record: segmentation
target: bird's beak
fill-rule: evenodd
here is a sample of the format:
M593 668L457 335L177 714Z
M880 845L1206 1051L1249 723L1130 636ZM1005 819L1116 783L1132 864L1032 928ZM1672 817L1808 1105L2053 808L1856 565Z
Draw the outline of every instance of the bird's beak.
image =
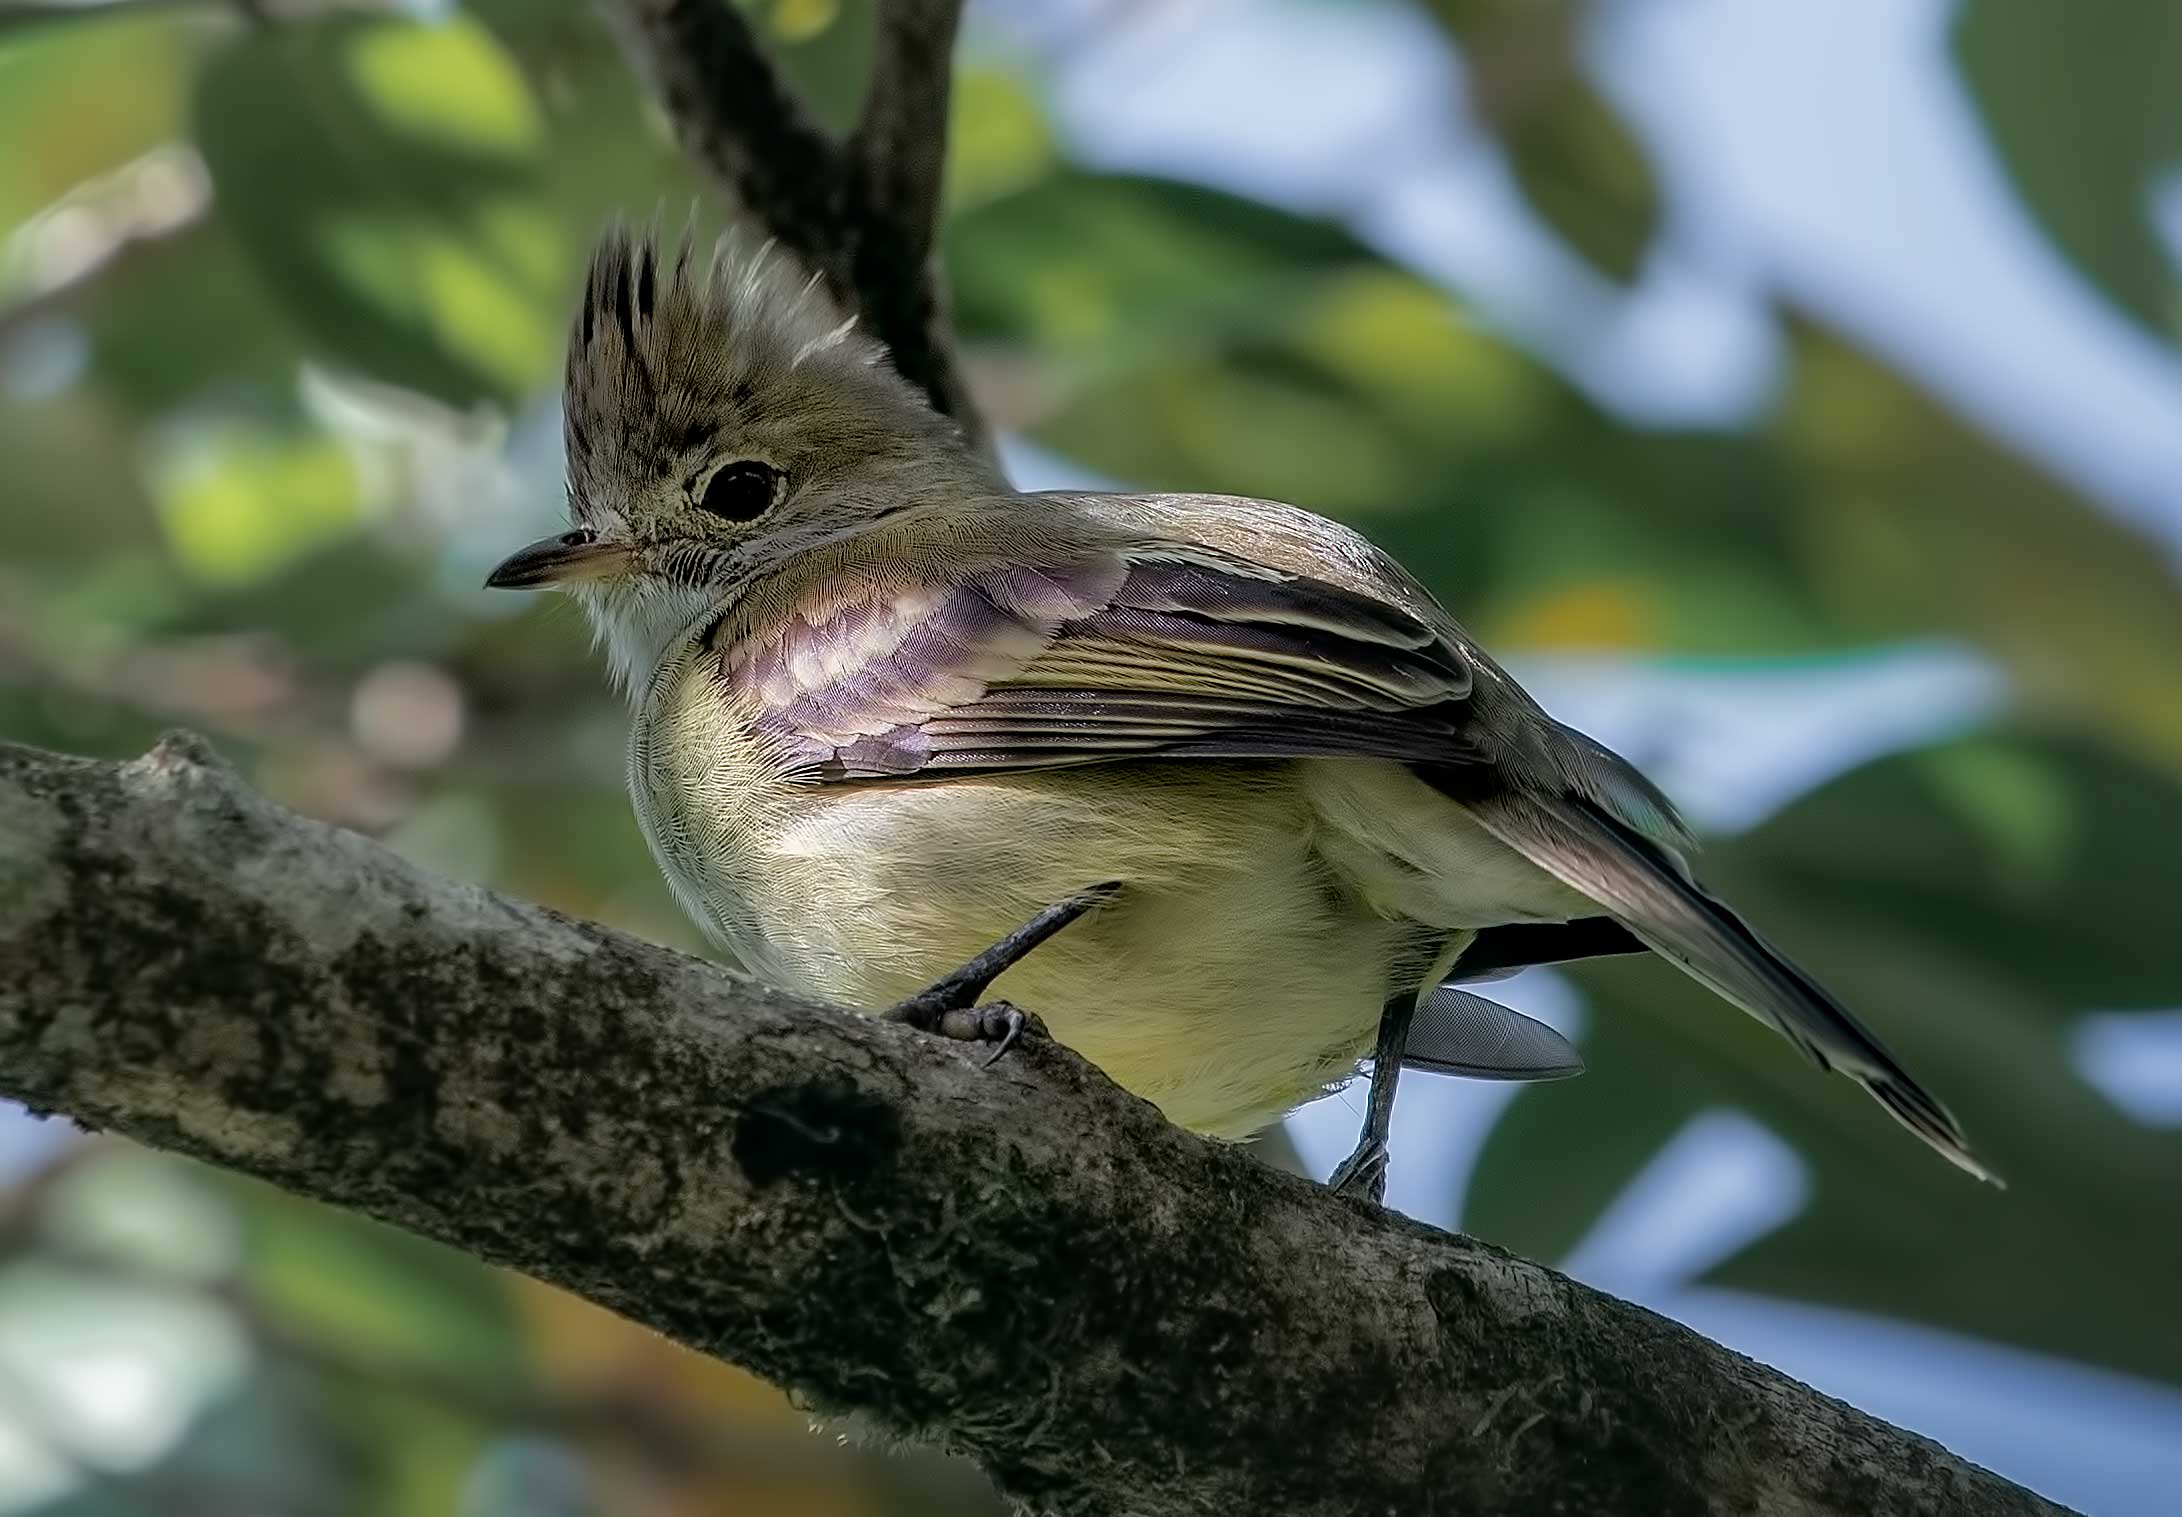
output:
M589 529L579 529L540 540L518 550L493 569L485 582L488 588L532 589L558 587L578 581L613 577L628 571L631 555L625 544L602 541Z

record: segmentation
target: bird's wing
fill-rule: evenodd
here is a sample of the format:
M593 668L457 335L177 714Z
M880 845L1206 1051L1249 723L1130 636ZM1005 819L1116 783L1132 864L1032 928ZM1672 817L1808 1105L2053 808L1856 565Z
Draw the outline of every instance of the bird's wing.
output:
M1350 586L1225 555L1207 546L1169 543L1128 550L1097 548L962 568L938 584L837 583L721 649L723 675L802 774L823 781L936 778L1140 757L1265 758L1342 754L1402 760L1511 848L1602 907L1634 937L1780 1032L1817 1062L1851 1075L1905 1124L1960 1167L1990 1179L1950 1116L1837 1001L1692 880L1674 849L1682 835L1668 803L1619 757L1549 719L1445 619Z
M1036 564L1014 562L961 573L948 584L844 596L838 589L723 650L723 669L731 687L756 699L759 726L785 743L803 773L822 779L928 778L1149 756L1250 758L1340 754L1450 763L1464 760L1473 666L1450 640L1403 609L1322 580L1273 572L1202 550L1177 547L1128 553L1103 548Z

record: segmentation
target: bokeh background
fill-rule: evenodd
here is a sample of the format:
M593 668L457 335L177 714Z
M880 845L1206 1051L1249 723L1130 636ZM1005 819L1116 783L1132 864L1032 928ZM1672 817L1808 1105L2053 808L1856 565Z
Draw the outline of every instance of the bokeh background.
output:
M1412 1076L1398 1114L1391 1204L1565 1266L2098 1515L2172 1513L2182 1495L2182 422L2182 7L2159 0L1363 0L990 0L972 7L957 97L945 251L976 383L1023 485L1105 481L1274 495L1347 518L1400 554L1558 712L1646 764L1708 833L1707 874L1862 1011L1957 1111L2014 1188L1985 1191L1922 1152L1854 1092L1672 974L1629 962L1515 980L1505 997L1580 1038L1591 1072L1528 1091ZM271 794L442 869L694 949L642 849L618 785L624 724L567 609L477 588L488 564L557 520L557 348L586 242L609 214L711 205L587 5L566 0L360 6L312 0L0 0L0 733L118 757L177 722L208 732ZM0 1513L544 1517L585 1514L972 1514L996 1510L974 1471L816 1436L780 1394L549 1290L255 1185L11 1110L0 1114ZM852 114L870 33L868 0L755 0L750 11L830 120ZM1267 1159L1324 1173L1352 1138L1360 1091L1314 1105L1264 1142Z

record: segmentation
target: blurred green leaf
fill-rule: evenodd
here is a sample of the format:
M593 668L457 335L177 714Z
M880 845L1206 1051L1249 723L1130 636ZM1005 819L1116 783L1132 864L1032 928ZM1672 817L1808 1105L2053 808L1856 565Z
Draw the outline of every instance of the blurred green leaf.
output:
M1433 0L1431 10L1464 48L1473 110L1500 137L1516 179L1530 205L1568 244L1600 271L1624 284L1636 278L1662 218L1661 193L1644 150L1580 69L1576 33L1583 7L1568 0Z
M1662 217L1658 191L1644 153L1601 95L1574 75L1563 84L1550 105L1525 110L1499 128L1516 178L1530 204L1554 230L1600 271L1623 283L1636 279Z
M342 1481L345 1509L394 1517L454 1512L461 1480L495 1429L449 1413L428 1391L432 1374L489 1388L528 1378L528 1355L517 1314L499 1277L462 1255L366 1219L303 1202L239 1180L235 1187L249 1199L247 1285L284 1331L331 1364L353 1363L367 1371L363 1377L323 1374L315 1386L328 1424L347 1443L349 1464Z
M520 1365L524 1354L517 1318L498 1279L459 1253L362 1217L318 1206L238 1181L235 1186L246 1196L246 1274L252 1290L285 1327L318 1342L380 1360L444 1366L484 1375Z
M90 343L94 371L106 393L145 421L181 408L232 402L264 412L292 414L295 376L311 349L311 336L267 286L231 220L217 215L146 248L71 295L66 310L80 322Z
M2093 722L2131 748L2182 772L2182 588L2172 556L2150 539L1966 422L1900 375L1831 337L1807 328L1798 334L1796 373L1770 431L1795 484L1790 499L1801 579L1840 625L1874 641L1938 634L1970 638L2006 663L2029 701L2065 719Z
M399 533L345 533L311 529L304 541L283 545L283 553L255 577L199 582L187 603L171 609L158 625L169 633L207 633L236 627L277 629L291 651L333 667L361 670L389 657L428 657L461 626L461 612L436 593L426 576L422 541L405 550Z
M1276 325L1312 285L1331 270L1380 265L1383 261L1342 229L1199 187L1155 179L1102 175L1062 169L1013 194L963 212L948 224L947 246L960 324L967 338L1026 344L1082 373L1108 373L1157 360L1179 362L1226 338Z
M467 0L464 10L485 24L532 84L547 132L544 160L551 170L542 183L571 244L586 246L606 221L617 216L641 216L663 207L670 222L711 197L711 187L674 143L662 117L626 64L600 8L586 0Z
M2182 1004L2182 962L2146 914L2147 903L2182 899L2182 786L2091 743L2036 735L1993 735L1886 760L1843 777L1754 832L1707 852L1699 871L1832 986L1960 1116L1977 1147L2010 1182L2005 1194L1974 1184L1919 1147L1845 1080L1807 1068L1778 1037L1655 961L1600 965L1579 976L1595 1007L1584 1080L1526 1091L1491 1136L1469 1196L1463 1225L1522 1253L1562 1258L1672 1133L1707 1106L1740 1107L1793 1143L1815 1170L1814 1200L1802 1215L1712 1273L1720 1283L1913 1319L2173 1380L2182 1380L2182 1326L2149 1320L2142 1309L2182 1267L2182 1242L2164 1220L2182 1173L2182 1135L2138 1126L2072 1070L2065 1037L2086 1010Z
M461 405L485 397L509 400L547 375L559 349L565 239L538 186L544 123L521 74L484 28L467 19L431 24L348 16L309 25L261 29L236 42L203 70L196 103L199 142L212 171L220 209L296 319L342 363Z
M1908 754L1856 771L1778 816L1752 839L1769 871L1800 896L1879 923L1915 920L1917 932L2039 996L2076 1008L2139 1008L2182 1003L2182 959L2144 917L2144 907L2182 894L2182 860L2167 841L2182 835L2182 784L2081 738L1993 735Z
M2105 294L2145 326L2172 341L2182 338L2182 251L2163 243L2154 223L2154 192L2182 195L2182 92L2175 83L2182 66L2182 8L2152 0L2073 0L2066 4L2023 3L2019 0L1964 0L1954 14L1954 56L1996 148L2029 208L2063 251Z
M137 473L125 464L130 435L124 420L104 399L79 390L35 405L0 406L0 458L4 458L11 506L7 513L7 563L20 569L43 564L85 566L114 551L115 544L146 539L155 529L151 505ZM99 467L86 467L87 460L100 460Z
M187 570L207 582L233 584L260 579L287 562L352 530L359 520L361 501L354 461L335 439L315 431L227 421L197 423L178 436L158 470L155 487L160 517L173 552Z

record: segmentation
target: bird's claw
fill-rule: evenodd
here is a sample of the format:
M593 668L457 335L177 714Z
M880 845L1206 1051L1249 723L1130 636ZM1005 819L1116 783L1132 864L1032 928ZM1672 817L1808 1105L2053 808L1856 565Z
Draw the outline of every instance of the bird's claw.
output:
M1026 1036L1044 1036L1044 1026L1036 1017L1007 1002L934 1010L911 1001L896 1008L888 1016L920 1030L956 1041L993 1044L981 1067L990 1067Z
M964 965L906 999L885 1013L885 1018L959 1041L988 1042L996 1045L983 1062L988 1068L1026 1036L1044 1036L1045 1029L1035 1016L1004 1001L983 1005L976 1004L992 981L1065 926L1113 897L1120 887L1113 883L1093 887L1044 910Z
M1004 1002L981 1010L980 1031L989 1038L992 1021L997 1019L1002 1030L1001 1035L992 1050L982 1062L981 1068L989 1068L1007 1053L1033 1025L1033 1018L1016 1007Z
M1375 1203L1383 1202L1389 1158L1388 1148L1383 1141L1368 1140L1361 1143L1330 1175L1327 1182L1328 1186L1337 1193L1359 1196Z

